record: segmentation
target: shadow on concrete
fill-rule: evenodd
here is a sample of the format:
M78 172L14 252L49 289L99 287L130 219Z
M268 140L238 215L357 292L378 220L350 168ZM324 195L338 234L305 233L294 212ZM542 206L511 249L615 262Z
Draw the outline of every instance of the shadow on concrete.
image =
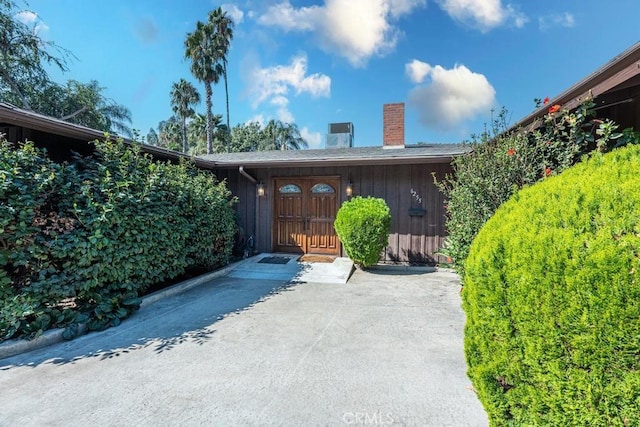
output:
M50 346L20 354L0 360L0 372L23 366L34 367L43 364L63 365L76 362L88 358L107 360L145 348L152 347L155 354L160 354L184 345L202 345L211 339L216 332L215 324L226 317L236 315L251 308L275 295L291 290L297 283L272 280L246 279L230 277L221 277L144 306L118 326L99 332L90 332L71 341L61 342Z
M438 269L434 267L418 266L394 265L377 265L365 269L366 272L374 275L397 276L420 275L428 273L434 273L438 271Z

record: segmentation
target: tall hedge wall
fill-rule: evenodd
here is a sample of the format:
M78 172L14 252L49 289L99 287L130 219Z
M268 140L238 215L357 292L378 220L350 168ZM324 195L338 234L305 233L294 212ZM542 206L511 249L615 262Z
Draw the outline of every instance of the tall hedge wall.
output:
M122 142L96 141L96 155L91 158L78 158L69 164L56 164L30 142L17 146L0 141L0 340L21 336L33 336L51 327L68 326L67 334L71 337L78 322L88 322L89 329L101 329L116 325L140 305L139 295L152 285L176 277L191 268L211 268L228 262L236 229L232 198L224 182L217 182L214 176L185 163L179 165L156 162L135 147L125 146Z

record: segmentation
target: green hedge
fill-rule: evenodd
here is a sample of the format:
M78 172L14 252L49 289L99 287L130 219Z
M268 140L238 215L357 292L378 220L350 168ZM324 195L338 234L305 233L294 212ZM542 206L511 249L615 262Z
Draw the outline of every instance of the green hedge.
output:
M101 329L118 324L140 305L139 295L150 286L176 277L192 268L211 268L228 262L236 228L231 196L224 183L216 182L212 175L187 164L160 163L141 153L137 146L129 147L120 142L96 141L96 155L91 158L78 158L70 164L55 164L29 142L17 147L2 141L0 147L0 324L0 340L20 336L34 336L51 327L69 326L67 333L71 337L78 322L88 322L89 329Z
M562 109L556 112L553 105L550 113L543 117L537 129L509 131L506 111L502 111L491 127L490 131L474 137L468 147L471 153L457 157L452 161L453 173L437 183L447 199L446 212L447 240L441 254L451 257L457 271L464 276L464 263L468 255L471 243L482 226L506 200L520 188L533 184L549 176L558 174L580 160L583 155L594 150L605 152L617 146L638 142L638 134L630 130L618 133L618 126L612 120L596 120L593 100L587 100L574 111Z
M334 227L339 237L345 251L355 264L361 267L367 267L377 263L383 249L387 246L391 219L389 207L383 199L368 197L364 198L359 196L343 203L336 216Z
M604 155L597 153L562 174L522 190L502 206L480 231L472 244L464 278L463 305L466 312L465 349L471 379L494 425L562 425L621 426L640 425L640 146L630 146Z

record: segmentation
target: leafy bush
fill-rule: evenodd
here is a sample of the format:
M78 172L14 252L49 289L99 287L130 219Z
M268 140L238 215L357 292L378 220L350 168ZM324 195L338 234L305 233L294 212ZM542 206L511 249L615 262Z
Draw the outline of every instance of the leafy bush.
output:
M506 111L502 111L491 127L491 131L473 137L468 146L472 152L466 155L457 157L451 162L454 172L438 184L448 200L446 207L447 216L446 223L448 237L443 253L451 258L459 273L464 274L464 263L472 241L483 224L491 217L498 207L520 188L561 172L578 161L584 154L594 150L602 151L637 140L637 134L628 130L622 133L616 132L618 126L611 121L595 119L594 103L588 100L572 112L554 105L549 109L550 113L543 118L539 128L529 131L519 129L507 133Z
M29 142L16 151L0 137L0 341L16 334L34 335L43 330L61 323L70 323L84 318L77 313L64 312L58 305L49 302L61 302L73 294L75 276L71 270L64 271L64 253L74 242L70 232L75 228L75 220L63 212L70 207L60 195L70 191L73 184L73 174L68 167L52 163Z
M0 316L0 340L20 336L34 336L51 327L70 325L87 321L89 329L101 329L118 324L140 306L139 296L150 286L176 277L192 268L211 268L228 263L235 232L233 201L224 183L217 183L212 175L187 164L160 163L141 153L137 146L127 147L122 142L96 141L96 155L92 158L78 158L70 165L55 164L29 142L16 148L3 141L0 147Z
M629 146L607 154L595 153L587 160L554 177L522 190L500 208L479 232L471 247L464 278L463 307L466 312L465 349L470 377L493 425L637 425L640 403L640 220L640 146Z
M336 216L334 226L346 253L358 266L367 267L376 263L379 259L382 251L387 244L391 218L389 208L383 199L369 197L365 198L356 197L343 203Z

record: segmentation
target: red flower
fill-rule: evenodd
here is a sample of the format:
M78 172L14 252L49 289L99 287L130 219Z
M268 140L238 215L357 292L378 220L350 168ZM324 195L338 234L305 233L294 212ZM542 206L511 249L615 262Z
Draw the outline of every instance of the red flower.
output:
M547 167L545 170L545 176L548 177L551 175L552 171L550 167Z
M549 97L545 97L543 101L543 105L545 105L549 103L550 101Z
M561 108L562 107L558 104L555 104L549 108L549 113L554 113L558 112Z
M515 150L513 148L509 148L507 152L508 157L509 156L513 156L515 154Z

